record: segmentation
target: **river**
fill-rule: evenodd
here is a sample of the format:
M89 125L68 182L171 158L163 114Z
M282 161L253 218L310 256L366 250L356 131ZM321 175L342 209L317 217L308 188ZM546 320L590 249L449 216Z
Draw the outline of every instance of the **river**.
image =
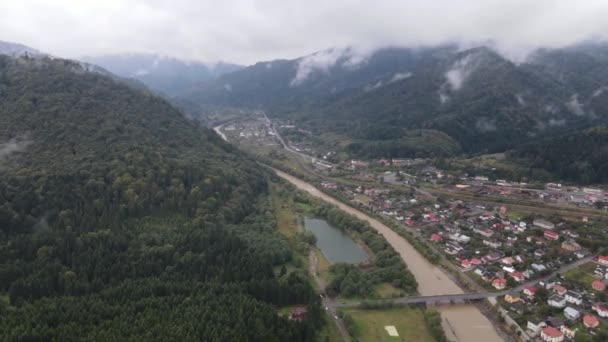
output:
M356 209L347 205L320 191L312 185L281 171L275 169L276 174L293 184L298 188L307 192L312 195L332 204L362 220L366 221L377 231L384 236L387 241L399 254L418 282L418 292L422 295L456 294L463 293L462 289L440 269L431 263L418 252L409 242L383 223ZM474 305L456 305L438 307L442 317L444 330L448 338L453 341L478 341L489 342L502 340L489 320Z

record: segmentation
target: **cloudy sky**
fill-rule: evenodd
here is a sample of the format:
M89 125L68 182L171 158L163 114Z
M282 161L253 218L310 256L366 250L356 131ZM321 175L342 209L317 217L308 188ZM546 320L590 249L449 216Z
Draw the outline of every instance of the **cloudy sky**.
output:
M0 40L19 42L55 55L67 57L134 52L143 53L155 53L211 62L221 60L246 64L261 60L296 57L329 47L350 45L369 48L391 45L409 46L430 45L456 41L467 45L492 40L507 52L518 53L537 46L557 47L588 39L608 39L608 0L461 0L250 0L0 0Z

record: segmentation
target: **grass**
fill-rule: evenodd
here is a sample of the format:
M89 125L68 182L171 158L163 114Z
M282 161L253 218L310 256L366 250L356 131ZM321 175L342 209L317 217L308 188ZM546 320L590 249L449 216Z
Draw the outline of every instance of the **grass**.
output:
M430 342L435 341L428 329L424 318L423 313L420 309L406 308L393 308L395 309L377 310L372 310L352 309L344 310L352 319L354 323L356 336L360 341L403 341ZM391 326L395 326L400 337L390 337L384 327Z
M568 271L564 273L564 277L565 276L567 280L584 285L586 287L591 287L591 283L595 280L597 280L594 276L588 273L584 270L580 268L575 268L573 269Z
M377 295L381 298L391 298L400 297L403 295L403 291L395 287L388 283L381 283L376 287L375 291Z

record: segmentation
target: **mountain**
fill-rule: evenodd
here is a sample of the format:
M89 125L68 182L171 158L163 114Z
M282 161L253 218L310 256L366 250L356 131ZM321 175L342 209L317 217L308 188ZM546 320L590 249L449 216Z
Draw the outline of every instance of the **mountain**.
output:
M21 44L8 42L0 40L0 54L6 55L17 56L21 56L27 54L31 56L37 56L43 54L37 50Z
M265 208L266 174L257 164L224 142L214 133L185 118L165 100L98 72L92 72L80 62L46 57L37 58L0 55L0 225L0 340L229 340L300 341L313 339L321 312L318 300L306 278L290 273L279 279L272 270L291 258L290 250L266 214L271 209ZM276 306L309 305L310 318L300 323L278 316Z
M509 60L489 47L482 46L463 50L450 45L430 48L387 48L368 53L360 53L353 49L330 49L297 59L263 62L223 76L217 80L179 96L204 104L264 108L274 118L290 119L318 134L328 132L341 135L357 145L349 150L368 155L380 145L390 146L390 152L380 150L372 154L398 155L405 156L417 153L401 142L408 131L441 132L462 148L450 150L475 153L502 151L543 136L551 136L600 124L607 121L608 85L605 81L608 70L607 44L582 44L562 49L545 49L536 51L526 62L518 63Z
M243 67L238 65L225 63L209 64L193 61L183 61L178 59L150 54L128 54L126 55L111 55L103 56L83 57L82 60L86 62L98 65L119 76L136 79L142 82L152 89L172 97L194 86L200 85L213 80L224 74L239 70Z

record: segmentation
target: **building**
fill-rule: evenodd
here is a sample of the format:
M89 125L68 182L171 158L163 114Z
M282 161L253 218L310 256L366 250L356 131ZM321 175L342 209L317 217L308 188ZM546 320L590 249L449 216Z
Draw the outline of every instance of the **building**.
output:
M562 241L561 248L567 251L574 252L580 251L582 247L575 241L573 240L567 240L563 242Z
M608 316L608 306L605 305L600 303L601 304L595 304L592 306L592 310L596 311L599 316L603 318L607 318Z
M439 242L443 239L441 235L437 234L432 234L430 238L431 240L431 241L435 242Z
M525 279L524 273L516 271L514 273L513 271L510 275L515 281L519 282L523 282Z
M561 296L564 296L567 292L568 291L564 286L557 284L556 284L552 287L552 291L557 294Z
M537 219L533 221L533 225L544 229L549 229L551 230L555 228L555 225L552 223L548 221L541 219Z
M507 280L503 278L497 278L492 281L492 286L499 290L501 290L505 288L507 283Z
M560 308L564 308L566 305L566 299L563 297L559 295L556 294L551 296L548 299L548 305L552 307Z
M307 310L305 307L295 307L291 312L288 319L300 321L304 320L306 316Z
M563 312L564 316L568 319L575 320L579 318L580 316L580 312L577 310L571 307L566 307Z
M574 291L568 290L566 294L565 298L568 303L577 305L581 305L583 300L583 296L581 294Z
M594 290L602 292L603 291L606 289L606 285L604 282L597 280L596 280L592 282L592 287Z
M608 256L598 256L597 261L600 264L606 266L608 266Z
M523 293L528 296L531 297L535 295L537 288L533 286L528 286L524 287Z
M512 304L520 301L521 299L517 293L513 292L505 295L504 298L505 301Z
M539 319L535 318L532 318L527 320L527 330L534 336L539 333L541 329L547 326L544 320Z
M572 339L575 337L576 333L576 329L571 326L566 325L562 325L560 328L560 330L567 338Z
M546 327L541 330L541 339L546 342L562 342L564 339L564 334L559 330L553 327Z
M545 230L543 235L544 235L545 238L549 240L554 240L554 241L559 239L559 234L553 231L549 230Z
M583 317L583 323L585 327L590 328L596 328L598 325L599 327L599 321L597 317L594 315L588 314Z

